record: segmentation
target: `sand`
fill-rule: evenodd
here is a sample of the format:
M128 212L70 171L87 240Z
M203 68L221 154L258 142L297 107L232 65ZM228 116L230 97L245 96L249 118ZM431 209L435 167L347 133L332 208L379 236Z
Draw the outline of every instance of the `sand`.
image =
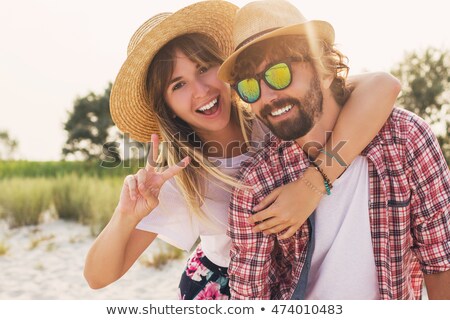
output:
M177 286L188 255L181 259L171 261L160 269L146 266L138 260L130 270L119 280L103 289L94 290L89 287L83 276L84 259L94 239L90 234L89 228L80 224L58 220L49 221L38 226L9 229L6 224L0 220L0 242L9 246L8 252L0 257L0 299L96 299L105 300L110 299L119 300L123 299L142 300L168 300L177 298ZM142 258L150 258L154 252L158 252L165 244L157 239L143 254ZM426 289L422 299L427 299Z
M138 260L123 278L103 289L94 290L89 287L83 276L84 259L94 239L90 234L88 227L75 223L57 220L44 223L38 226L9 229L4 222L0 221L0 242L10 247L5 255L0 256L0 299L166 299L176 299L177 286L187 258L187 253L184 259L169 262L159 270L155 268L146 266ZM150 257L152 253L159 250L164 243L156 241L144 252L143 257Z

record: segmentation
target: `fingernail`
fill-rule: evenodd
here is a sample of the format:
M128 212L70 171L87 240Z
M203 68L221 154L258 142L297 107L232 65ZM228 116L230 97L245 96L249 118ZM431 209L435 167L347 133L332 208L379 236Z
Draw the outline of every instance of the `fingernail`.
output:
M179 163L178 161L177 166L181 167L185 167L187 166L189 162L189 158L183 158Z
M186 167L186 164L183 160L178 163L177 164L178 167Z

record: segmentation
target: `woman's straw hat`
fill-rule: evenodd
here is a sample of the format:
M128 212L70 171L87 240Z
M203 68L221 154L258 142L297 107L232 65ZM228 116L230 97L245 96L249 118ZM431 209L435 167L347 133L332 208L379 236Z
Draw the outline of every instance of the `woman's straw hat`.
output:
M120 70L113 86L110 99L111 116L114 122L122 132L129 133L131 138L141 142L149 142L152 133L160 133L153 109L152 101L147 89L147 75L148 69L155 55L163 46L176 37L190 33L200 33L208 36L215 42L227 57L233 51L232 30L233 20L238 7L226 1L211 0L197 3L186 7L174 13L162 13L154 16L144 23L133 35L128 46L127 57Z
M252 2L244 6L238 11L234 22L233 37L235 51L224 62L218 72L219 78L226 82L231 83L233 79L231 74L237 58L239 54L252 45L263 40L283 35L303 35L309 38L315 38L322 39L331 44L334 44L334 29L328 22L316 20L308 21L298 9L287 1L281 0L264 0Z

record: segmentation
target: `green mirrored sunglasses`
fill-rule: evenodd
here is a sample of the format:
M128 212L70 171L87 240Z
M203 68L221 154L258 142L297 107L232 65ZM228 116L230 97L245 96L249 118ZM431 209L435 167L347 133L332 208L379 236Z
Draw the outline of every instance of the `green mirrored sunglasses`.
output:
M254 77L240 80L234 84L232 86L242 100L248 103L255 103L261 96L261 91L260 80L263 79L267 86L275 90L281 90L286 88L292 83L292 76L291 67L288 62L277 62L279 63L272 64L266 69L258 74Z

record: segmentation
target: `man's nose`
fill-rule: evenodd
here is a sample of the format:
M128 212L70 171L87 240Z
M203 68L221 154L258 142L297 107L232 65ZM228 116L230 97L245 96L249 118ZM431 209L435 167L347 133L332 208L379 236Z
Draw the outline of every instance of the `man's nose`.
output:
M260 80L260 91L261 89L260 95L261 93L260 102L263 104L271 104L274 100L278 99L279 93L279 91L271 88L262 80Z

